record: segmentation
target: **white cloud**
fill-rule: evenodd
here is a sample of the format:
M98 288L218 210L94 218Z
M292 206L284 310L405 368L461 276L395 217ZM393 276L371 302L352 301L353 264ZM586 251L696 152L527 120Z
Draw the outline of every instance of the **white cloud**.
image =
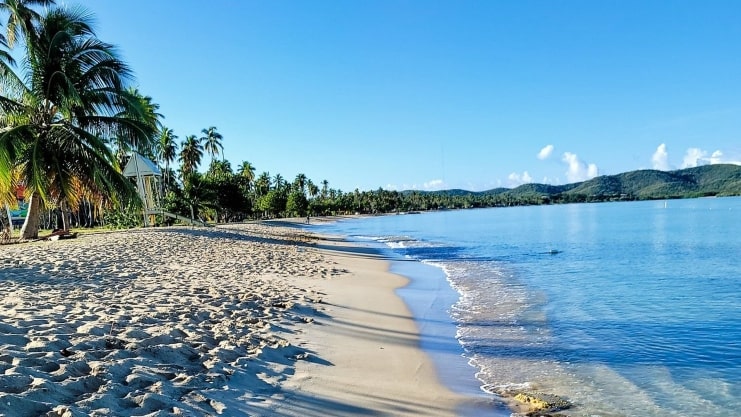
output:
M595 166L597 165L592 163L588 165L588 170L587 174L589 178L593 178L599 175L599 171L597 166Z
M428 190L441 190L444 185L444 184L443 180L439 179L434 179L423 184L423 189Z
M663 142L657 148L652 157L653 169L665 171L670 170L670 166L668 162L668 154L666 146Z
M741 165L741 160L737 159L733 159L734 157L729 157L725 155L722 151L716 149L707 160L711 164L726 164Z
M562 161L568 164L568 169L566 173L566 177L569 182L575 182L584 181L596 177L598 174L598 167L592 163L588 164L580 160L577 155L566 151L563 155Z
M687 168L696 167L699 165L706 165L709 161L707 158L707 152L699 148L688 148L684 157L681 168Z
M717 150L709 154L709 152L700 148L687 148L680 167L680 169L689 168L710 164L732 164L741 165L741 161L734 160L733 158L728 158L721 150ZM657 147L652 157L653 168L666 171L672 169L668 161L668 153L666 145L663 143Z
M532 178L528 172L524 171L521 175L513 171L508 177L509 183L512 187L518 186L523 184L532 183Z
M550 144L541 149L539 153L537 154L537 158L541 160L545 160L551 156L554 150L554 145Z
M716 150L711 156L709 160L710 164L719 164L724 163L723 160L723 154L720 150Z
M711 164L728 164L741 165L741 161L727 157L721 150L717 150L708 156L708 152L699 148L688 148L683 159L682 168L688 168Z

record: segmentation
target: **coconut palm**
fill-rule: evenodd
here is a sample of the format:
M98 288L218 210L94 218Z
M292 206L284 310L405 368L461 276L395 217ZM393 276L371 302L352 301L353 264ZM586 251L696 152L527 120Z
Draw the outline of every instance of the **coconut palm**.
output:
M284 185L285 181L284 177L279 173L278 173L276 174L275 174L272 180L274 188L280 188Z
M305 174L301 173L298 173L294 181L294 184L297 188L302 194L305 194L306 190L307 182L307 178Z
M262 172L255 181L255 192L257 196L262 196L267 194L270 190L271 184L271 180L269 172Z
M183 179L186 179L189 175L197 170L203 156L203 148L199 139L194 135L188 135L182 143L181 146L181 151L179 156L179 160L181 164L181 170L183 174Z
M122 176L113 155L106 145L106 141L117 135L132 143L146 141L155 129L143 121L145 117L130 106L126 90L131 74L127 65L119 59L113 46L98 40L90 24L91 16L84 8L51 8L35 24L32 17L15 16L25 24L20 31L25 37L26 49L21 71L25 76L25 82L5 66L0 75L5 86L0 122L0 172L20 171L19 180L26 186L29 208L21 233L22 240L38 237L40 205L63 202L74 207L80 198L78 191L83 188L110 202L139 202L133 184ZM9 188L8 175L0 176L0 190ZM18 1L15 5L34 3Z
M136 88L130 87L120 96L128 102L126 109L116 116L121 118L134 119L140 119L141 122L159 129L161 126L160 119L164 118L163 114L158 113L159 105L153 102L151 97L143 95ZM158 143L157 131L153 130L149 137L131 140L126 136L126 132L122 132L113 139L111 145L114 147L117 160L120 165L124 166L128 159L132 151L136 152L150 159L156 159L159 144Z
M214 191L209 185L202 174L195 172L189 172L184 180L184 186L183 190L184 196L189 205L191 217L191 219L199 218L200 214L206 210L214 208L212 203L215 198Z
M18 169L2 169L0 172L0 208L4 208L5 205L14 206L17 202L16 188L20 181ZM4 36L0 33L0 74L13 74L12 67L15 63L11 55L7 50L7 43ZM4 160L2 158L8 158L0 152L0 167L12 167L12 161ZM4 96L0 95L0 110L4 111L10 103L6 101Z
M178 178L176 171L171 167L164 171L163 180L163 186L165 191L178 190L179 185L176 180L177 176Z
M319 188L310 180L308 180L307 184L307 188L309 196L313 198L317 197L319 194Z
M255 167L251 163L247 161L243 161L239 167L237 174L242 178L244 187L244 194L250 204L248 211L252 210L255 201L256 193L251 191L253 190L253 186L255 186Z
M163 127L160 131L160 133L157 150L158 159L164 163L165 167L165 173L164 184L170 184L170 163L174 162L177 156L177 150L178 146L176 141L178 137L175 135L173 130L167 127Z
M206 175L209 179L222 180L226 180L234 175L229 161L224 160L222 161L212 161L210 165Z
M130 118L142 117L142 121L148 125L156 127L157 131L153 131L152 135L144 141L133 141L133 147L136 152L151 159L155 159L157 153L158 141L157 132L162 127L161 121L164 117L159 111L159 104L154 103L152 97L144 95L135 88L131 87L126 92L125 98L130 101L126 111L133 113L128 115L122 114L120 116L127 116Z
M214 156L219 155L220 148L223 154L223 147L221 143L223 139L222 135L215 130L217 129L214 125L208 128L201 131L205 136L201 137L200 140L203 144L203 148L210 156L213 161Z
M249 186L255 179L255 167L251 163L247 161L243 161L239 168L238 174L246 180Z
M55 4L54 0L5 0L0 3L0 11L4 12L8 14L8 20L6 24L7 32L7 40L10 47L13 47L18 37L30 32L34 23L41 20L41 15L30 7L34 6L47 7Z

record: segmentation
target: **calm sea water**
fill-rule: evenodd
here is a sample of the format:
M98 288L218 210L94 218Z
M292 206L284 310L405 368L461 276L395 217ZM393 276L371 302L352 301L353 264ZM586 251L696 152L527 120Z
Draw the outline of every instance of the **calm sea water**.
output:
M341 222L325 227L325 231L382 242L399 257L438 267L444 274L417 274L411 278L428 291L456 291L455 295L431 306L457 325L456 337L483 390L493 392L524 387L563 396L577 405L569 415L605 416L735 416L741 414L741 198L712 198L704 199L502 208L390 216ZM426 282L443 279L449 286Z

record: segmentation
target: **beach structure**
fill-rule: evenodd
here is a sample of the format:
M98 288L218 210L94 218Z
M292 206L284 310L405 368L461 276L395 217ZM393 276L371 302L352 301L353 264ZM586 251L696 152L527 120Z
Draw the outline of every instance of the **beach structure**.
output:
M155 216L159 215L173 218L189 224L196 225L206 226L207 224L199 220L189 218L164 211L161 206L162 199L161 186L162 173L156 163L135 152L134 152L124 168L123 175L128 178L135 180L137 185L137 191L143 203L143 216L145 228L146 227L155 225Z
M134 152L123 170L124 177L135 179L137 186L137 191L144 205L143 215L145 228L153 224L153 215L149 213L159 208L161 200L160 186L161 172L155 163L139 154Z

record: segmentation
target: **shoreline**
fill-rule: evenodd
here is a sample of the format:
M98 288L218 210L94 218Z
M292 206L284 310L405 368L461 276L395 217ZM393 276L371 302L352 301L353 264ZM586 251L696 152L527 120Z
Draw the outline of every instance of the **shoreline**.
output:
M394 292L408 283L407 278L389 272L390 264L387 258L375 249L362 246L334 236L325 236L317 245L317 250L326 252L333 262L349 271L349 275L312 283L319 293L324 294L322 315L299 342L301 346L321 354L322 359L332 364L315 361L304 361L297 364L296 375L286 381L286 388L292 391L277 410L278 415L313 415L306 407L307 396L321 413L315 415L352 415L441 416L462 415L460 411L468 398L450 390L439 380L432 362L420 346L420 337L416 321L401 298Z
M359 252L372 255L373 259L383 264L375 267L380 271L403 278L404 283L393 288L388 297L398 298L405 306L405 312L414 323L418 348L427 358L437 383L460 398L454 414L461 417L476 417L483 414L494 417L509 417L515 413L525 413L534 410L513 399L514 394L502 396L484 391L481 382L476 375L480 371L464 357L464 350L457 338L457 325L450 316L449 309L458 301L460 294L451 285L444 271L439 267L399 257L384 244L373 241L353 240L341 235L317 233L319 237L333 242L323 250ZM299 218L266 221L270 224L291 227L316 233L315 229L309 227ZM358 219L369 217L353 215L322 218L313 226ZM348 258L344 256L338 263L346 262Z
M373 250L333 237L321 237L305 230L263 225L231 224L212 229L184 228L141 229L91 235L63 241L30 243L0 247L0 279L5 284L0 291L0 343L5 348L0 356L0 414L26 416L55 412L98 416L165 412L169 415L241 414L291 416L322 415L461 415L467 398L442 385L428 356L420 347L420 335L413 316L393 290L406 284L406 278L388 272L389 261Z
M384 244L373 240L353 240L343 236L347 245L366 247L382 256L381 261L388 263L387 272L404 277L407 283L395 289L394 294L403 301L416 324L420 348L432 363L439 383L464 398L455 415L470 417L482 415L501 417L536 414L561 415L558 411L573 407L570 403L557 396L543 393L529 389L518 389L489 391L477 374L482 371L465 357L465 351L458 339L458 325L451 316L450 310L459 300L461 295L453 286L445 270L439 265L404 258ZM344 220L355 220L359 218L335 218L323 223L331 223Z
M315 247L341 268L347 270L348 274L328 280L310 283L323 297L322 308L314 326L306 330L306 338L298 337L300 345L318 353L323 361L304 361L297 364L296 375L286 381L285 387L291 392L276 410L278 415L307 415L306 398L324 415L408 415L449 416L458 414L457 406L465 399L441 384L429 359L419 346L419 336L414 319L404 303L395 293L396 289L407 284L406 278L389 272L389 264L384 256L375 250L351 243L340 237L324 236Z
M470 405L461 416L475 417L483 414L493 417L511 417L513 410L504 403L505 399L484 391L481 382L475 375L480 371L469 363L469 359L464 356L465 352L457 337L458 325L450 316L450 309L458 302L460 295L450 284L444 271L435 266L416 261L399 259L391 261L391 272L407 277L409 283L395 292L410 309L419 329L420 339L420 347L428 356L436 369L440 382L453 391L465 396Z

